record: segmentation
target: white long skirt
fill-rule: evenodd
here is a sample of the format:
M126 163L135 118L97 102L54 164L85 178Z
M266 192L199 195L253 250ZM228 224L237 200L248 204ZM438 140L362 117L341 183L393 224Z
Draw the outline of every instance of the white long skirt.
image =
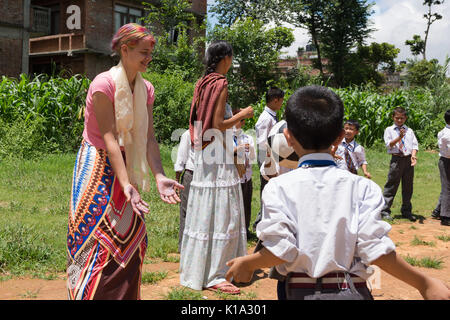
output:
M195 290L201 290L225 281L225 275L228 269L226 262L236 257L246 255L247 240L246 236L245 219L240 182L235 165L231 163L206 163L204 155L214 147L217 153L222 154L225 150L222 143L218 141L209 145L201 152L196 152L195 159L195 167L190 189L186 215L186 220L181 249L180 266L180 284Z

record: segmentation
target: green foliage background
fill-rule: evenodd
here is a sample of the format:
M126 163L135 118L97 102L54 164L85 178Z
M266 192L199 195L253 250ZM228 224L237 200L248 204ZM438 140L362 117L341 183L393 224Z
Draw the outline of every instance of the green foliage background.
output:
M0 158L14 157L28 159L49 153L63 153L76 151L82 138L85 98L91 80L78 75L68 79L41 76L31 79L24 75L19 79L2 78L0 84ZM391 113L396 106L404 106L408 112L408 118L406 124L414 130L419 141L421 149L437 148L436 134L445 126L443 115L447 108L450 95L449 85L441 83L433 87L418 87L395 90L389 93L384 93L371 85L334 89L344 102L345 110L345 118L358 120L361 125L358 141L367 148L382 141L384 129L392 124ZM158 142L173 144L172 134L176 129L187 128L190 108L195 82L185 80L177 71L160 73L152 72L143 75L155 86L154 125ZM316 79L302 77L299 81L274 83L285 90L284 105L297 86L317 83ZM254 118L246 120L245 129L252 129L265 106L265 99L263 94L258 100L252 103L255 110ZM283 116L284 106L279 112L279 119ZM289 84L296 84L293 89Z

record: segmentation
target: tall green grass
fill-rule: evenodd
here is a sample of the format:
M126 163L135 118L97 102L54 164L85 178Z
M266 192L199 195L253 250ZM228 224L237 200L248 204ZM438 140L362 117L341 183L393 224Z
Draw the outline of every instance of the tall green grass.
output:
M23 148L20 139L25 140L30 138L35 143L33 148L46 152L62 152L75 151L80 141L83 128L83 114L86 95L90 80L78 74L67 79L59 77L50 77L46 75L40 75L32 79L23 73L19 79L9 78L3 76L0 80L0 120L2 125L13 128L12 133L7 131L5 127L0 130L0 144L3 151L6 145L10 150L0 153L0 157L12 154L16 156L31 157L27 151L28 145Z
M407 117L406 125L413 129L422 148L433 149L437 147L437 142L436 138L437 134L445 125L443 118L443 112L436 113L434 107L434 101L430 91L421 89L401 89L395 90L387 94L381 93L374 88L368 86L364 87L352 87L339 89L335 89L336 93L340 96L343 101L344 105L345 118L357 120L360 124L359 139L360 143L367 147L371 147L377 142L383 141L383 137L385 128L393 124L392 115L393 108L402 107L407 110Z

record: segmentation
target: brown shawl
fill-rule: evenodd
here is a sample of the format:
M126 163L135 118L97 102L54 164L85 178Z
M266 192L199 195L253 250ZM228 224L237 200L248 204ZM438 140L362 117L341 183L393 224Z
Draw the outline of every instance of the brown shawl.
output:
M209 142L204 143L202 140L205 131L212 128L212 121L216 103L222 91L228 84L226 77L218 73L210 73L197 81L194 92L193 99L191 105L189 127L191 139L191 142L194 146L199 145L206 146ZM194 137L194 121L201 121L202 125L201 135L199 136L199 132L196 132L197 136Z

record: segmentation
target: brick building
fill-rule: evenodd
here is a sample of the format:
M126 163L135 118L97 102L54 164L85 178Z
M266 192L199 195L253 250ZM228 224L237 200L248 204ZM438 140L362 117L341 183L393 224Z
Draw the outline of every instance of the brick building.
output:
M30 0L0 0L0 6L2 13L0 16L0 76L4 75L17 77L21 73L27 73L29 68L28 59L29 28L30 26Z
M56 67L56 71L65 70L72 74L85 74L91 79L97 74L110 68L115 63L111 57L110 43L113 35L121 25L130 22L139 22L138 19L146 15L141 0L21 0L0 0L0 6L13 14L0 16L0 75L16 77L21 73L49 73ZM206 0L192 0L191 10L199 20L204 19L206 15Z
M307 45L306 48L299 48L296 57L289 57L284 59L280 59L277 64L277 70L282 74L286 74L300 67L306 67L310 68L309 74L315 76L320 74L319 70L314 68L313 65L314 59L318 59L316 48L312 45ZM327 68L328 63L328 59L322 58L323 71L326 75L328 72Z

